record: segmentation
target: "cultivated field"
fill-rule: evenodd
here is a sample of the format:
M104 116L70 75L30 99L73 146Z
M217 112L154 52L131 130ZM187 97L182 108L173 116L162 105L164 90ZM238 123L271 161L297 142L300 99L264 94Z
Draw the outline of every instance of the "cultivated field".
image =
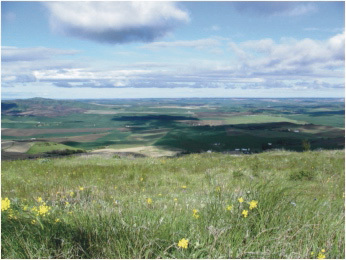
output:
M235 156L216 153L195 154L172 158L96 157L81 156L52 159L2 161L2 181L1 254L2 258L161 258L218 258L303 259L318 258L345 259L344 157L344 150L331 150L299 153L283 151L267 152L255 155L245 155Z
M309 149L344 149L344 100L336 99L167 99L88 100L76 101L37 99L6 101L2 102L2 127L3 159L22 157L25 154L32 154L37 150L29 149L32 145L37 146L39 142L44 143L50 143L51 147L45 146L49 153L53 148L74 150L79 149L92 153L94 149L138 149L142 151L142 147L155 147L160 150L184 153L197 153L209 151L225 152L246 151L250 153L256 153L271 149L283 149L297 151L307 149L302 146L303 142L309 143ZM17 145L12 148L7 148L6 141L15 141ZM139 153L147 157L151 148L147 148L145 152ZM38 150L41 156L45 156L45 150Z

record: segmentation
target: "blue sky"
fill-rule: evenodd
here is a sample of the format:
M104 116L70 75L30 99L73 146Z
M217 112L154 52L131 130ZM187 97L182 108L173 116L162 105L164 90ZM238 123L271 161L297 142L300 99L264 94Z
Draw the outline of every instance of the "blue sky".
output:
M54 98L114 98L237 97L344 97L345 38L344 27L344 2L156 2L137 1L133 2L3 2L1 3L2 69L2 99L39 97Z

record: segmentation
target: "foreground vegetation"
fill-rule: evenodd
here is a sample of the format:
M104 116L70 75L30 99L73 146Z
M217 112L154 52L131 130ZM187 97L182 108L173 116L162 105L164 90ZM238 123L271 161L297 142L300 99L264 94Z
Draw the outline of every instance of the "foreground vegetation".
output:
M2 258L236 258L345 258L344 215L344 150L332 150L299 153L280 151L244 156L233 156L217 153L195 154L174 158L129 158L73 157L16 161L3 161L2 166L2 195L1 238Z

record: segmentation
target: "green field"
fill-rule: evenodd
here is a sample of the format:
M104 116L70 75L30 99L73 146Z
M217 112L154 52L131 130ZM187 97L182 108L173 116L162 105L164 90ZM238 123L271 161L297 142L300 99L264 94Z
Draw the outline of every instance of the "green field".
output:
M228 118L225 120L227 124L249 124L260 123L279 122L286 122L299 124L304 123L304 121L300 121L294 120L284 117L267 115L248 115L244 116L235 116Z
M133 158L71 157L54 159L2 161L2 179L1 258L128 258L245 258L288 259L325 257L329 259L345 259L344 164L344 149L303 153L279 151L252 155L234 156L217 153L196 154L173 158Z
M339 99L210 99L150 99L76 100L72 101L41 99L37 99L2 101L2 140L10 140L30 142L31 138L43 143L50 142L90 151L103 148L120 149L147 146L155 146L166 149L179 150L185 153L194 153L210 151L225 152L231 152L237 149L248 149L253 153L261 152L270 149L283 149L297 151L303 151L302 141L309 141L311 150L322 149L343 149L345 144L344 139L344 101ZM35 153L34 147L28 152Z
M61 144L48 142L41 142L39 143L35 143L27 152L27 154L42 154L48 152L59 150L79 150L73 147Z

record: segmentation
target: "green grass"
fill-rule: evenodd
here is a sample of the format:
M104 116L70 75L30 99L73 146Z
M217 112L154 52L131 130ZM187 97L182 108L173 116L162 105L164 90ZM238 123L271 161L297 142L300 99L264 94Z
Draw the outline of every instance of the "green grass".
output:
M307 115L308 114L303 114L299 115L293 115L287 116L290 118L295 120L306 121L306 122L318 125L324 125L337 127L342 128L346 127L345 126L345 115L337 115L319 116L315 116L315 117Z
M62 144L51 142L35 142L33 146L27 151L27 154L40 154L52 151L59 150L67 150L65 149L72 150L78 150L78 148L76 148Z
M2 213L1 254L3 258L211 258L310 258L313 250L315 258L323 248L327 258L345 259L344 216L344 150L336 151L305 152L301 153L280 151L248 156L233 156L215 153L207 154L194 154L182 157L161 159L149 158L132 159L128 158L118 159L73 157L2 162L2 198L9 198L12 206ZM47 216L36 216L31 210L34 206L39 207L44 202L51 207ZM190 241L186 249L178 248L178 242L184 238ZM248 202L258 200L258 207L250 210ZM198 219L193 216L193 209L198 210ZM243 210L248 210L248 217L244 218L242 214ZM233 205L231 212L225 209L228 205ZM237 202L240 197L244 199L243 203ZM148 198L152 198L152 204L147 203ZM42 202L37 201L38 196L42 198Z
M226 119L225 120L226 124L244 124L261 123L280 122L288 122L298 124L304 123L304 122L291 119L285 117L268 115L263 114L261 115L256 115L236 116L230 117Z

